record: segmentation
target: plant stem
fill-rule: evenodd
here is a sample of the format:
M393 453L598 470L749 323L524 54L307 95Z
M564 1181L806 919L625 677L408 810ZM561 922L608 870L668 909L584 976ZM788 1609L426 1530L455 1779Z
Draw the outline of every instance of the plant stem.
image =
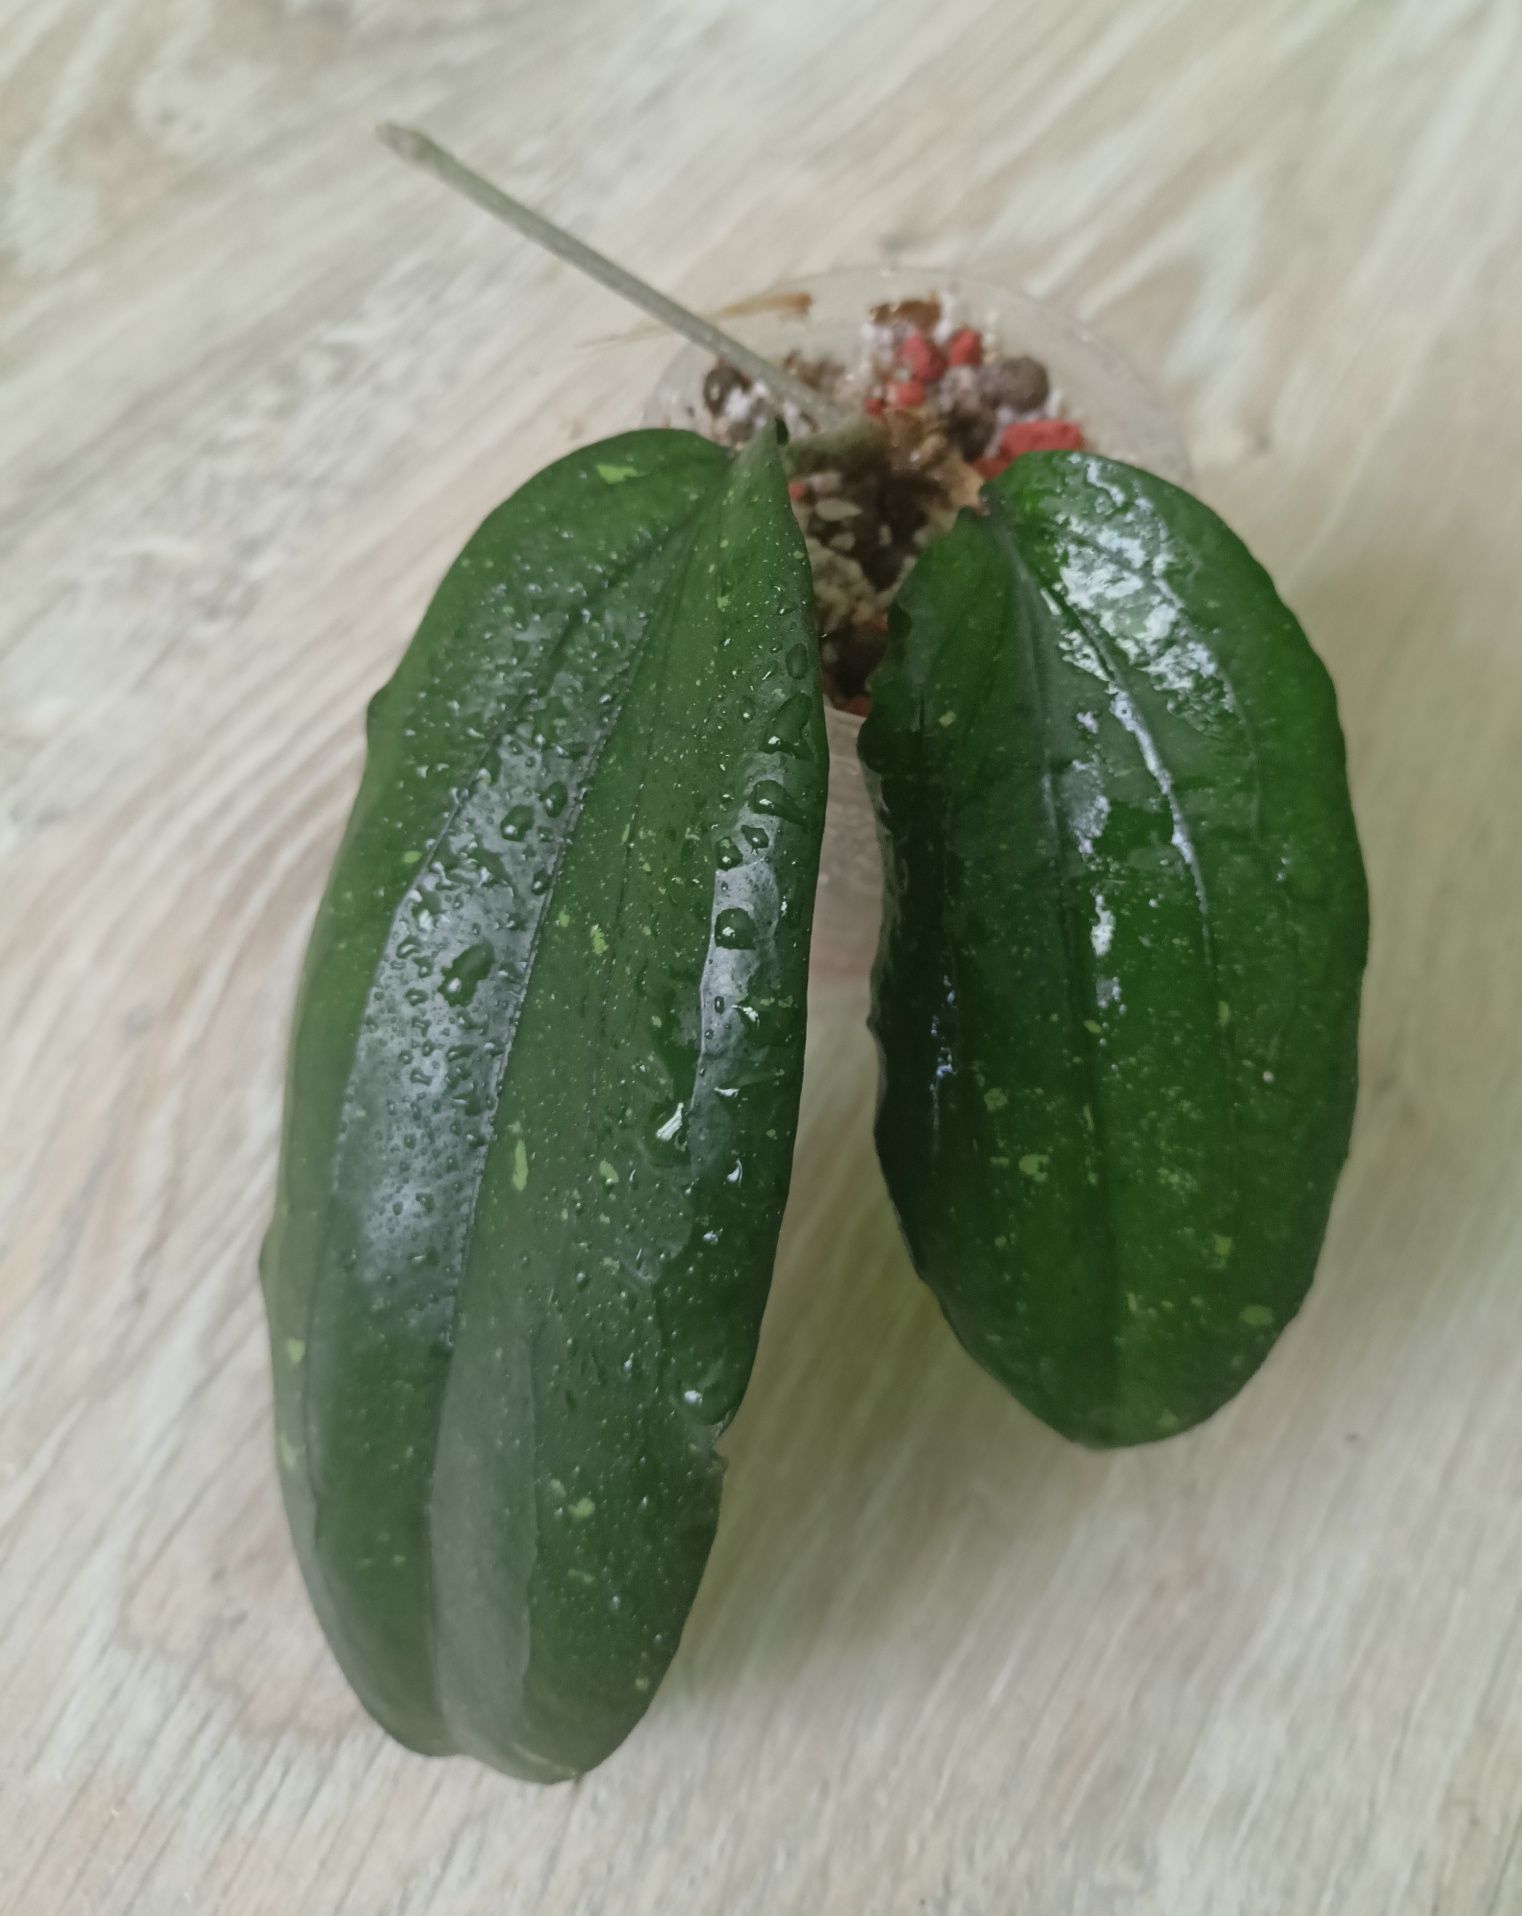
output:
M546 249L649 313L655 319L764 384L774 396L787 400L822 429L839 430L851 424L855 415L701 316L691 312L484 178L418 130L384 122L377 130L382 141L402 159L428 173Z
M852 416L841 428L793 438L782 448L782 459L789 477L802 476L828 469L851 471L882 463L886 453L886 434L880 420L865 413Z

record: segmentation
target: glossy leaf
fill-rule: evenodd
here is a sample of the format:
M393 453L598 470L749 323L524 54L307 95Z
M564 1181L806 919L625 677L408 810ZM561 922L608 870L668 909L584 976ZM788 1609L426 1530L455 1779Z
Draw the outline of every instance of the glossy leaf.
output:
M1203 504L1161 480L1090 455L1027 455L985 491L987 516L968 515L922 559L901 597L862 742L886 843L888 902L873 1013L883 1062L878 1149L913 1258L967 1349L1041 1418L1095 1446L1145 1442L1194 1424L1229 1399L1261 1362L1309 1287L1351 1124L1367 906L1332 686L1297 624L1240 542Z
M825 756L808 566L770 434L736 460L690 434L646 431L588 448L542 472L487 520L447 575L396 675L371 706L367 768L306 958L291 1057L277 1210L262 1264L272 1334L281 1479L300 1560L327 1635L363 1702L392 1733L422 1751L464 1750L528 1779L565 1778L603 1759L642 1714L673 1653L715 1530L721 1472L713 1447L747 1384L788 1180L803 1052L807 943L824 802Z

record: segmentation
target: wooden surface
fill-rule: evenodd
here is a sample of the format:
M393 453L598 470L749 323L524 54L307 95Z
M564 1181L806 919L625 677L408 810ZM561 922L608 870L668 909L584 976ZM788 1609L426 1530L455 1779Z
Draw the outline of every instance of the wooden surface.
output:
M389 0L5 0L0 42L1 317L0 1091L0 1909L18 1912L541 1912L987 1916L1505 1916L1522 1908L1522 1014L1522 641L1515 604L1522 497L1522 11L1513 0L1095 0L585 1ZM736 1427L720 1542L679 1657L643 1728L581 1785L541 1791L393 1748L351 1701L308 1614L277 1501L254 1253L270 1195L281 1055L296 962L358 768L362 715L449 557L486 508L559 449L634 418L663 347L588 345L627 324L616 304L399 168L369 136L377 116L417 118L581 231L698 302L874 257L978 267L1062 302L1122 345L1171 392L1207 493L1267 560L1329 659L1342 695L1376 909L1359 1128L1314 1299L1248 1394L1201 1432L1140 1454L1089 1456L1046 1434L971 1366L907 1271L871 1162L869 1049L850 996L817 1006L797 1179L759 1369Z

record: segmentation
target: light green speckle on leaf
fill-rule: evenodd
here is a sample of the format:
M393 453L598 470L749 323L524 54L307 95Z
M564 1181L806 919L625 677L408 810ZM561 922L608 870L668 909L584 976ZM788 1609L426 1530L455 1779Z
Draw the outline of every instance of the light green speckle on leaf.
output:
M1223 1267L1229 1259L1233 1246L1233 1240L1230 1236L1217 1233L1213 1238L1213 1250L1216 1262Z
M984 1103L987 1110L991 1113L996 1113L1006 1108L1008 1104L1008 1096L1002 1089L995 1087L984 1092Z
M282 1433L278 1436L277 1446L280 1465L286 1472L293 1472L297 1469L300 1458L300 1448L294 1444Z
M617 1170L608 1160L604 1159L599 1164L599 1172L605 1182L610 1185L618 1184L619 1180L619 1174Z
M421 862L422 856L421 850L407 850L402 855L401 861L404 866L414 866Z
M568 1515L575 1521L586 1521L594 1515L596 1510L596 1504L590 1497L584 1496L567 1507Z
M940 714L938 724L942 727L949 727L956 723L957 715L954 710L949 710Z
M292 1366L299 1366L304 1358L306 1347L305 1340L289 1336L285 1341L285 1352L288 1360Z
M1046 1182L1049 1159L1046 1154L1030 1153L1019 1158L1018 1168L1023 1175L1039 1183Z
M619 465L599 462L596 466L597 475L608 485L614 485L639 476L639 469L632 465Z
M526 1148L524 1140L520 1139L515 1143L513 1160L512 1183L514 1189L521 1192L526 1188L528 1177L528 1165Z
M604 956L608 948L606 937L601 928L595 924L591 927L590 936L591 947L596 957Z
M1264 1329L1271 1328L1275 1322L1274 1312L1262 1305L1253 1304L1244 1307L1240 1313L1240 1321L1250 1329Z

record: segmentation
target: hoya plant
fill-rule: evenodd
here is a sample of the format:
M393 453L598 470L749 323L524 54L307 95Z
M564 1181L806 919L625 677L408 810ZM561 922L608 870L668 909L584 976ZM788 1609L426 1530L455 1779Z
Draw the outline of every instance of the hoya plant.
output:
M688 431L646 429L571 453L525 484L466 543L368 718L368 762L305 958L290 1057L276 1212L263 1252L281 1484L299 1559L324 1631L365 1708L413 1749L466 1752L523 1779L562 1780L601 1762L639 1720L674 1653L715 1533L722 1467L714 1449L748 1383L787 1193L804 1053L810 925L827 796L824 718L811 566L787 490L794 449L766 429L736 455ZM871 1013L882 1057L877 1151L914 1265L969 1354L1055 1431L1096 1447L1149 1443L1206 1419L1256 1371L1310 1285L1352 1119L1367 902L1331 682L1265 573L1208 507L1165 480L1087 452L1035 452L1013 462L924 554L896 599L860 745L880 825L887 896Z

